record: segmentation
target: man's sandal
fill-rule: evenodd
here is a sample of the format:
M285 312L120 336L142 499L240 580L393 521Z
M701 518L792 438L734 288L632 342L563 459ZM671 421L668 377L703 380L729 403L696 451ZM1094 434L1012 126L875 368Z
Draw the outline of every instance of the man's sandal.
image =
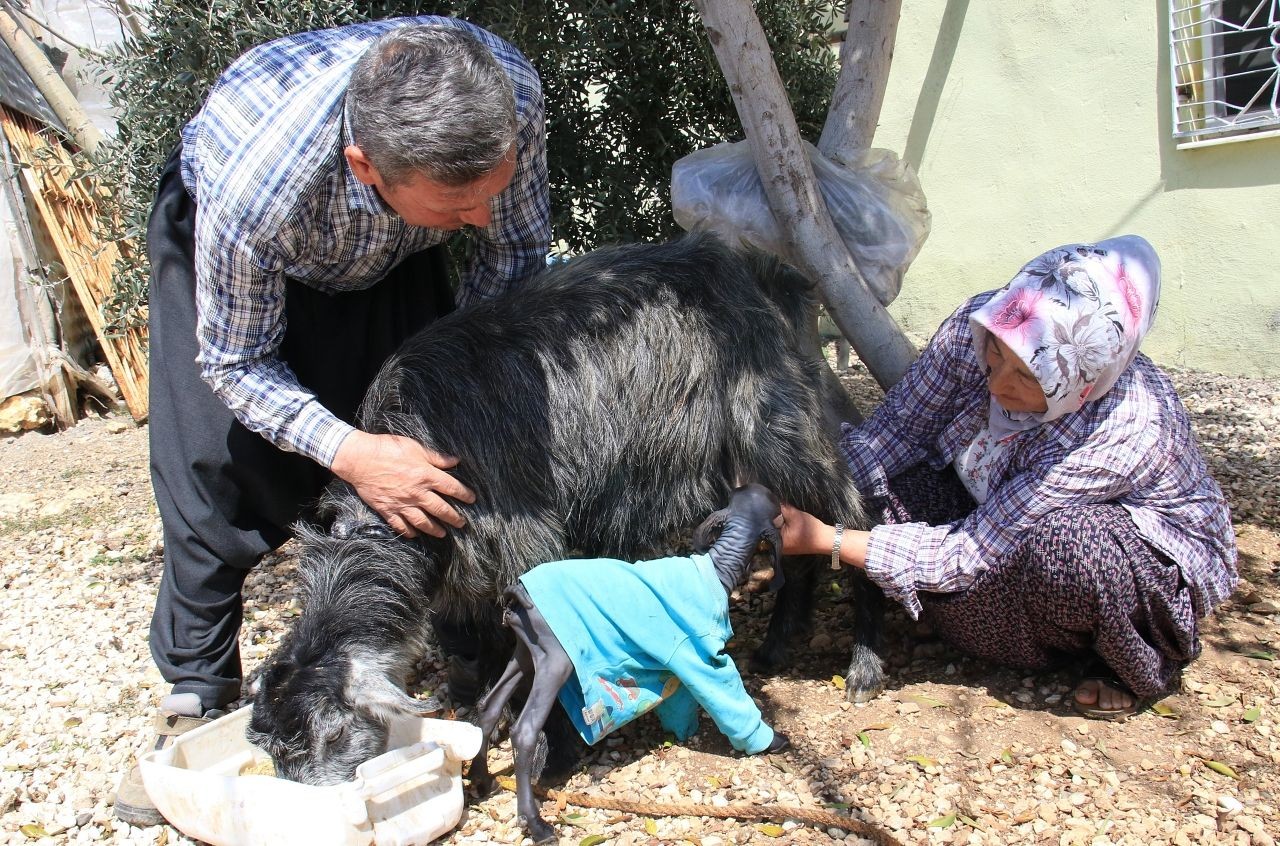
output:
M140 767L134 762L121 780L114 801L114 814L117 819L134 826L143 827L162 825L165 820L148 795L142 780ZM174 713L174 710L201 712L198 698L192 705L185 697L195 698L190 694L177 694L166 698L155 721L156 740L153 747L158 750L170 745L175 738L193 729L209 723L226 713L221 710L206 710L198 717L188 713Z

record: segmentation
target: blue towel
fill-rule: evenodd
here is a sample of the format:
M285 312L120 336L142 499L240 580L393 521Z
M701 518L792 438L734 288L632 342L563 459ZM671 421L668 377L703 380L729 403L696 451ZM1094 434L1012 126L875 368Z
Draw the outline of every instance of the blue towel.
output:
M733 660L723 650L732 633L726 595L708 555L695 555L631 563L613 559L583 559L543 563L520 578L526 590L573 662L576 674L559 691L559 699L585 741L590 744L651 709L656 709L664 727L683 741L697 730L697 708L701 704L736 749L753 754L768 748L774 735L744 687Z

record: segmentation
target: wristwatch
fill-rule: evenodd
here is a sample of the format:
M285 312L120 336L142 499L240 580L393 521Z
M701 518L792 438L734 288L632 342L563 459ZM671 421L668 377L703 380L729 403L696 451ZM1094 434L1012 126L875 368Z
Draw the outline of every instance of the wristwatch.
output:
M836 523L832 549L830 566L832 570L840 570L842 566L840 558L840 553L843 533L845 528L842 523Z

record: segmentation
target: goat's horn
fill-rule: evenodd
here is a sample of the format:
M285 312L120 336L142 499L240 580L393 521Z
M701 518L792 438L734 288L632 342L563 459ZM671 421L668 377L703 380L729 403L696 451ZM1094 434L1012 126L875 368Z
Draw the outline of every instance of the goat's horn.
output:
M703 553L713 545L713 534L718 534L726 524L729 514L729 509L725 508L717 511L708 516L694 531L691 544L694 550Z

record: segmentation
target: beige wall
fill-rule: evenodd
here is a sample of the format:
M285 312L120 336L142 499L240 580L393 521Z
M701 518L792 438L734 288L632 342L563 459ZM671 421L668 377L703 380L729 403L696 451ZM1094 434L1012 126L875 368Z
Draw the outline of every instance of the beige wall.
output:
M1280 137L1177 151L1171 139L1166 0L904 0L893 66L875 145L895 150L917 168L933 214L933 229L892 310L910 334L925 336L967 295L1003 285L1029 258L1055 245L1136 232L1151 241L1163 259L1163 293L1156 327L1142 348L1158 362L1220 372L1280 377Z

